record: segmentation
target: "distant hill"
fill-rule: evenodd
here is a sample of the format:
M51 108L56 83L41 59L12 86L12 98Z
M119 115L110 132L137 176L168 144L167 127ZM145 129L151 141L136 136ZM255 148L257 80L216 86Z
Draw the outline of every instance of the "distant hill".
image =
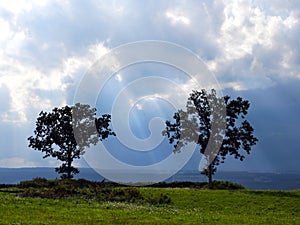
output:
M219 180L224 180L232 182L241 184L247 188L254 189L264 189L285 190L300 189L300 173L280 173L282 174L274 173L262 173L246 172L242 172L218 171L214 177L214 179ZM40 177L48 179L59 179L59 175L56 173L54 168L41 167L39 168L0 168L0 184L15 184L21 181L26 180L30 180L37 177ZM205 176L201 175L196 171L181 171L170 178L166 180L166 182L183 181L202 182L207 180ZM76 175L74 179L82 178L94 181L101 181L105 179L91 168L80 168L80 174Z

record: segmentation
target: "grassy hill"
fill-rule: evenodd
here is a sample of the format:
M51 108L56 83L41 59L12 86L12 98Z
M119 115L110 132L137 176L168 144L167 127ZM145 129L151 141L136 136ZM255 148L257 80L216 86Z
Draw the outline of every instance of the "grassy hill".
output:
M181 184L181 188L174 187L124 187L116 185L83 181L46 181L41 179L31 182L22 182L18 185L4 186L0 189L0 224L232 224L300 224L300 190L290 191L257 191L231 188L237 186L230 184L220 184L223 188L231 186L230 190L207 190L205 186Z

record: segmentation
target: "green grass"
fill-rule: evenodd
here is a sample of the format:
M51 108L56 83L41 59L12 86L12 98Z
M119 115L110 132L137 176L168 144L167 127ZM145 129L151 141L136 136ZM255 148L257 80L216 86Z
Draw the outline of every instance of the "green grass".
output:
M21 197L20 193L13 193L20 189L16 187L11 188L4 188L1 190L13 190L12 193L0 192L0 224L232 224L300 224L300 190L296 191L263 191L241 190L210 190L191 188L158 188L149 187L137 188L141 194L145 199L158 199L160 195L169 196L171 200L171 204L152 204L148 201L125 202L109 201L104 201L97 198L88 198L80 196L74 197L57 198ZM112 187L112 189L126 189L123 187Z

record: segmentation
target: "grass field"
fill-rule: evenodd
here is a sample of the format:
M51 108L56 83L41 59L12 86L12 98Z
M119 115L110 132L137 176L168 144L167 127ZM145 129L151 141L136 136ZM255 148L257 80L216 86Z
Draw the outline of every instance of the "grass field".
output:
M21 197L19 193L12 193L19 190L15 187L9 192L0 192L0 224L232 224L300 224L300 191L263 191L241 190L211 190L191 188L162 188L144 187L136 189L146 198L154 199L162 195L167 196L171 199L171 203L165 204L153 204L143 201L129 202L107 201L79 196L75 197L53 198L27 197ZM112 189L119 190L126 189L122 187L113 187Z

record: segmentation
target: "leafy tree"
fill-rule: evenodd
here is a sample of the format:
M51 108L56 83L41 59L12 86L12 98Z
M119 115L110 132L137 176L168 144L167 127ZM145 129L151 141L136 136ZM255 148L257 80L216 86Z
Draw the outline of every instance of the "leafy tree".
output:
M80 156L84 154L84 150L92 144L96 145L97 142L107 138L110 135L116 135L110 128L111 115L105 114L98 118L96 118L96 109L84 104L77 103L75 106L67 106L60 108L55 108L50 112L45 112L41 111L36 122L36 128L34 132L34 136L29 136L29 147L45 153L44 157L42 158L53 157L63 162L56 170L61 175L61 179L69 179L73 178L73 175L79 173L78 169L72 166L73 161L80 158Z
M193 91L187 101L186 111L180 110L174 114L175 123L166 120L166 127L162 134L169 138L169 142L174 145L174 152L180 152L181 148L190 142L194 142L199 146L201 155L202 153L207 163L201 173L207 175L210 188L213 188L212 176L216 171L219 164L224 162L227 155L231 155L242 161L245 157L245 153L250 154L251 148L256 144L258 140L254 135L254 129L246 119L246 115L250 106L250 102L239 97L231 100L229 96L225 96L224 98L218 97L214 89L209 93L205 90L200 91Z

